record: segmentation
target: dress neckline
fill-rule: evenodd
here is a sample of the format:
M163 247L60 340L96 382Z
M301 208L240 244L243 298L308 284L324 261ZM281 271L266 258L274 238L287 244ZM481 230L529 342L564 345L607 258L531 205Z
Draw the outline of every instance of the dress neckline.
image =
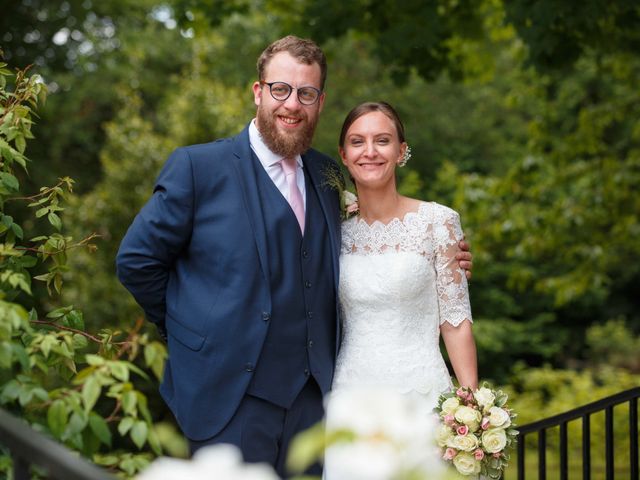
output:
M414 210L407 211L402 217L394 217L386 223L379 220L375 220L370 224L359 215L354 218L357 226L363 226L372 229L377 226L384 228L397 223L405 225L408 219L414 216L419 215L424 208L428 205L428 202L423 201L419 201L418 209Z

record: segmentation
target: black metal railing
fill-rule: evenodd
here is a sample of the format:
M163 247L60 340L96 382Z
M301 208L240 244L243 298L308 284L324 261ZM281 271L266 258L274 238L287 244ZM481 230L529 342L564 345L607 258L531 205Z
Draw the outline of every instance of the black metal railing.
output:
M564 413L518 427L519 432L518 443L517 476L518 480L525 480L525 439L526 435L537 432L538 436L537 448L538 460L538 480L545 480L547 476L547 429L559 427L559 476L561 480L568 480L568 431L567 426L570 421L581 419L582 423L582 480L591 480L591 414L605 411L605 480L614 480L614 406L627 402L629 409L629 477L624 477L633 480L639 480L638 473L638 399L640 395L640 387L637 387L594 402ZM558 476L554 473L554 479Z
M5 447L8 451L13 463L13 480L31 480L31 467L36 466L45 472L45 478L52 480L115 480L115 478L99 468L73 453L62 445L37 432L24 422L14 417L4 410L0 408L0 447Z

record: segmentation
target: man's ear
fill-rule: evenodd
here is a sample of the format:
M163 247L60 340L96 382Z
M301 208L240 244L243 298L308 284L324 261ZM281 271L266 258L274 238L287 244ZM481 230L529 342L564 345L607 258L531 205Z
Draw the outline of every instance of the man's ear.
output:
M326 95L326 93L324 92L322 92L318 101L319 105L319 109L318 111L319 113L322 112Z
M262 87L259 81L254 82L254 83L252 87L254 95L254 102L256 106L259 106L261 102L262 94Z

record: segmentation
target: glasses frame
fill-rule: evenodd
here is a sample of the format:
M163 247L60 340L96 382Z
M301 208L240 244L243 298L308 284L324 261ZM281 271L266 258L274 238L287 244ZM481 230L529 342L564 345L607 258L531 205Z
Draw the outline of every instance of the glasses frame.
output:
M309 106L316 104L319 100L323 92L321 90L311 86L298 87L294 87L283 81L267 82L261 79L259 82L261 86L267 85L269 88L269 92L273 99L277 101L283 102L287 100L293 92L293 89L297 91L296 95L297 99L302 105ZM290 90L287 96L283 98L279 99L275 97L272 91L272 86L275 84L282 84L288 86ZM301 100L300 95L300 88L309 89L316 91L318 95L315 100L311 103L306 103Z

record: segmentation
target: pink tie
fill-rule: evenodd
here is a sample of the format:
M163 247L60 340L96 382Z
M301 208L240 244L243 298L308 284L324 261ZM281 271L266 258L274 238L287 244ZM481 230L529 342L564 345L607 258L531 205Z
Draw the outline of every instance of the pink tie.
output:
M285 175L289 191L288 201L298 221L302 232L304 233L305 216L303 199L297 184L296 176L297 170L297 163L295 158L286 158L280 161Z

